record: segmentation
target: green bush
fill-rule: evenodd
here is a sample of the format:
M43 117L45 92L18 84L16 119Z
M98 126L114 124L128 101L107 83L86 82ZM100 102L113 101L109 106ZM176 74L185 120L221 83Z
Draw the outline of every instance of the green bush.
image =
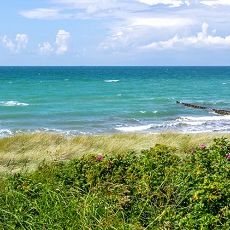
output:
M230 198L229 161L226 156L230 151L230 142L225 139L216 139L211 147L207 147L203 144L199 146L184 158L182 158L175 154L175 149L162 145L157 145L153 148L142 151L140 155L132 152L120 155L86 155L79 159L72 160L67 163L58 162L48 165L42 164L38 170L32 173L22 173L9 176L1 181L0 200L0 229L226 229L230 229L230 212L229 208Z

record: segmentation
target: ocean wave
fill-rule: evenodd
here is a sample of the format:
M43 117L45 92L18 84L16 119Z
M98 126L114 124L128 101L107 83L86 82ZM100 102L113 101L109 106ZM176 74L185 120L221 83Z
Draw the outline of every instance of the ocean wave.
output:
M18 106L28 106L29 104L28 103L24 103L16 101L0 101L0 106L5 106L9 107Z
M222 116L196 116L198 117L194 116L183 116L177 119L179 121L204 121L204 122L211 121L216 121L229 120L230 122L230 115L226 115Z
M144 132L153 133L151 132L157 133L171 131L186 133L186 132L191 133L215 132L229 132L230 130L230 116L183 116L173 120L169 120L158 122L155 121L150 124L146 125L141 125L143 124L133 126L127 124L120 127L116 127L115 129L122 132ZM140 122L142 121L137 121Z
M104 80L104 82L109 83L115 83L120 81L121 80L114 79L110 79L108 80Z
M0 129L0 137L4 137L11 136L13 133L11 130L7 129Z
M129 132L144 131L150 129L155 125L151 124L148 124L150 125L144 125L134 126L130 126L116 127L115 129L119 131L125 132Z
M225 132L230 131L230 116L183 116L171 121L167 121L163 123L161 129L162 131L167 130L183 132L199 133L204 132Z
M60 134L66 136L86 135L91 135L95 133L86 131L72 130L66 130L55 128L39 128L37 129L17 129L12 130L8 129L0 129L0 138L8 137L13 136L19 134L28 133L32 134L37 133L53 133Z

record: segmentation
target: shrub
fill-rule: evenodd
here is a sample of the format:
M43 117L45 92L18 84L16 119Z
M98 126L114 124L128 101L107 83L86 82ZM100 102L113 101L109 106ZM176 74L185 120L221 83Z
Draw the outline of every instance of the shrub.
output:
M230 152L230 142L226 139L215 139L212 146L198 147L183 159L175 154L175 149L162 145L158 145L148 150L144 150L139 154L132 152L114 155L85 155L78 159L72 160L66 163L57 162L49 165L42 164L38 170L32 173L21 173L2 179L0 197L0 228L5 229L127 229L230 229L229 214L230 188L229 161L225 156Z

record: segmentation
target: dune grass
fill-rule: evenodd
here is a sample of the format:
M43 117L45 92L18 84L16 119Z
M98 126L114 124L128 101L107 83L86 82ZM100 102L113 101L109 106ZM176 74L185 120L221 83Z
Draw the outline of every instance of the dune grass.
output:
M147 149L158 143L168 145L177 148L176 154L183 155L201 143L209 144L215 137L220 137L224 136L229 138L230 134L185 134L173 133L151 134L125 134L103 135L99 135L68 137L56 134L48 133L26 133L11 137L0 139L0 172L10 172L14 173L23 170L31 171L37 169L37 168L41 162L64 161L79 157L85 154L122 154L132 150L136 151L138 154L142 149Z
M8 159L13 158L18 170L27 160L30 171L10 174L0 178L0 229L48 229L117 230L171 230L175 229L230 230L230 143L228 139L223 138L212 140L213 135L181 135L177 134L145 135L84 136L69 138L48 134L27 134L1 140L1 155ZM160 142L170 143L173 148L165 145L155 144ZM34 170L42 159L46 159L46 163L40 164L36 171ZM5 166L5 170L9 170L10 164ZM149 146L155 147L140 151Z

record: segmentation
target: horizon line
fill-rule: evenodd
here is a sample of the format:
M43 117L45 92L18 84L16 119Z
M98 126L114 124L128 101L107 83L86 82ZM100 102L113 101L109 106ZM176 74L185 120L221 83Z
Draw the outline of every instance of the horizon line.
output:
M5 67L230 67L230 65L0 65L0 68Z

